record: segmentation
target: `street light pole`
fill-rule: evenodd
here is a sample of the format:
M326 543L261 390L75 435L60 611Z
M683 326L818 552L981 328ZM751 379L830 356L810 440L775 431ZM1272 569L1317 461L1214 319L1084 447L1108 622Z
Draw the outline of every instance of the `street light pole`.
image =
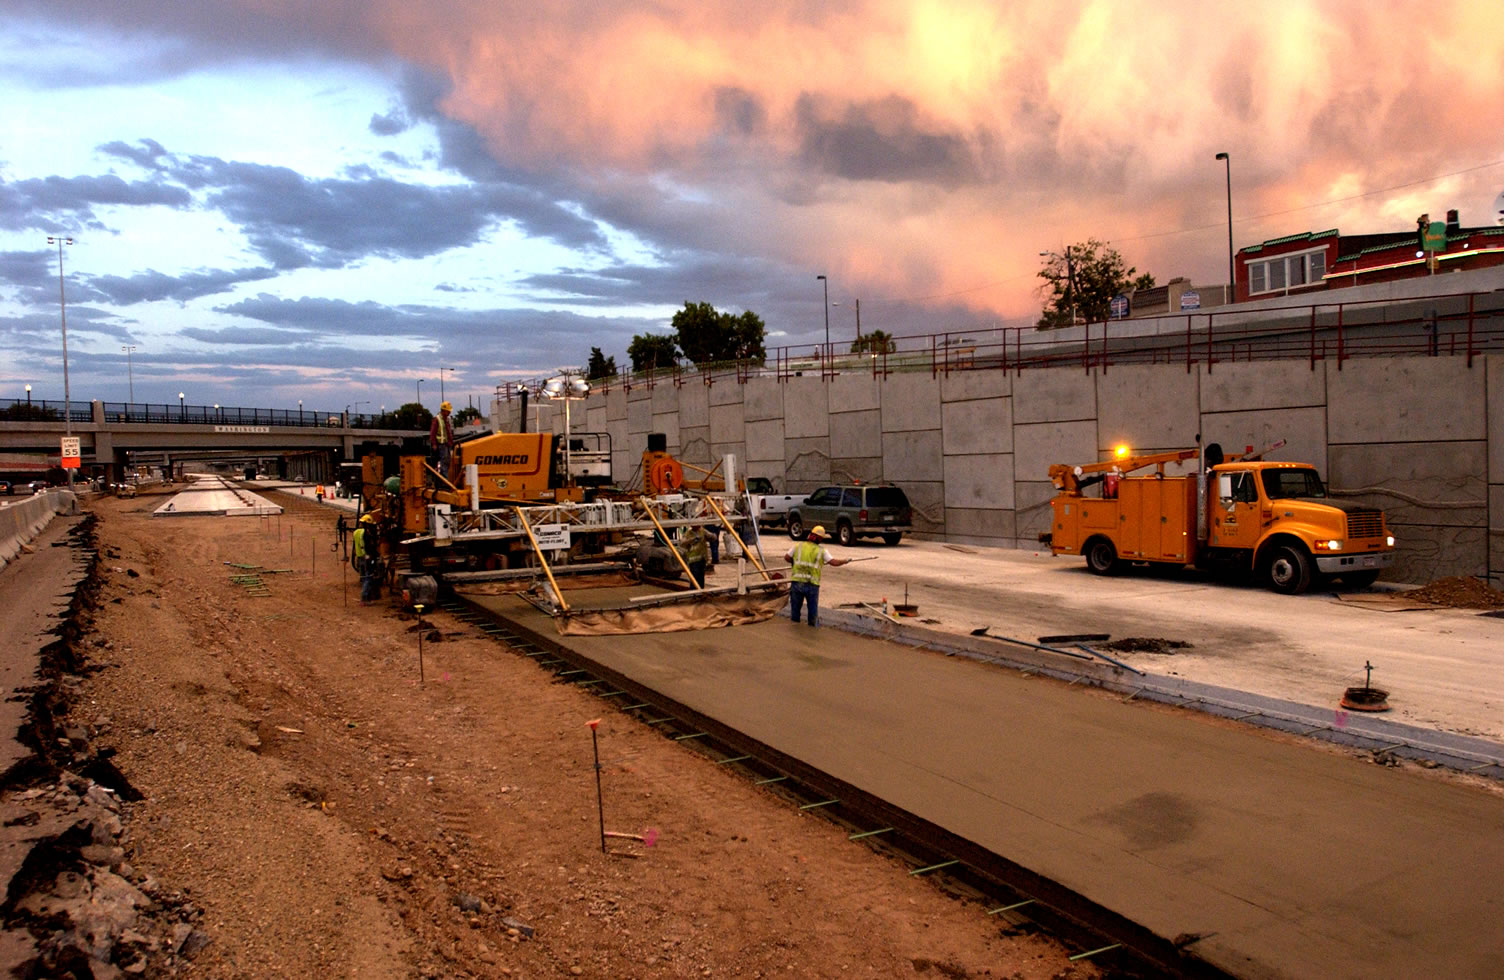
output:
M69 383L66 326L66 308L64 284L64 268L63 249L64 245L70 246L75 242L71 237L55 236L48 236L47 241L49 245L54 243L58 246L59 266L59 279L60 311L65 389L65 434L71 438L71 394ZM67 472L69 489L73 487L73 470L68 468Z
M1230 179L1230 155L1225 152L1216 153L1216 159L1224 162L1226 178L1226 191L1228 222L1228 247L1229 291L1226 299L1227 303L1235 302L1235 276Z
M131 403L134 404L133 383L133 371L131 363L131 356L134 350L137 349L136 345L126 345L121 348L123 352L127 353L128 367L129 398Z
M421 385L425 379L418 379L416 385L417 397L417 403L421 406Z
M441 402L445 400L444 379L445 372L455 370L452 368L441 367L440 370L441 398Z
M828 280L826 275L817 275L817 280L822 282L824 302L825 348L827 356L829 356L829 310L828 287Z
M180 403L180 420L185 420L186 416L185 411L185 393L180 391L179 395Z

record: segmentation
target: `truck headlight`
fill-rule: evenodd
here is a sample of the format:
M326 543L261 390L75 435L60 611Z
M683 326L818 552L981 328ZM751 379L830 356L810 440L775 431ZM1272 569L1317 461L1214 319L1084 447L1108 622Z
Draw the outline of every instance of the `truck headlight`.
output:
M1332 539L1324 542L1323 545L1328 551L1341 551L1344 543L1340 540Z
M1391 548L1395 546L1395 536L1389 535L1386 539L1386 545Z

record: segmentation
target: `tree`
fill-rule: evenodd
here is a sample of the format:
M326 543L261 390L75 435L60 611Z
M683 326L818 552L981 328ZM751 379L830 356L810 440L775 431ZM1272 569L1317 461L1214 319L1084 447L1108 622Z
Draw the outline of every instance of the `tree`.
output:
M421 430L426 433L429 429L432 418L430 411L420 403L415 402L402 405L392 414L392 420L396 429Z
M1037 276L1046 282L1041 288L1046 303L1037 326L1046 329L1068 326L1075 322L1099 322L1109 318L1111 298L1132 288L1143 288L1153 285L1154 277L1147 273L1134 279L1137 269L1127 266L1118 251L1094 238L1067 247L1063 253L1048 253L1046 261Z
M881 329L860 335L851 347L851 353L859 353L870 352L875 354L882 353L893 353L896 349L896 342L891 335Z
M473 406L467 406L454 413L453 419L456 426L462 426L481 419L482 415L479 409Z
M674 336L642 334L634 336L627 352L632 361L632 370L636 372L675 366L680 355Z
M585 375L587 380L591 380L610 377L618 373L614 355L609 357L605 356L599 347L592 347Z
M751 310L736 314L718 311L708 303L693 303L686 301L683 308L676 312L671 322L677 342L685 357L697 364L737 360L764 361L766 356L764 344L765 328L763 320Z

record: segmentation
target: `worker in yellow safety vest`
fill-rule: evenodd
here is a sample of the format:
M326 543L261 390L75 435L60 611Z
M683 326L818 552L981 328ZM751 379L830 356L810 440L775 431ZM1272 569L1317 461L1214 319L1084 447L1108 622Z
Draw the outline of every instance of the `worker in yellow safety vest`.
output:
M798 624L802 605L808 604L807 624L816 627L818 619L818 600L822 568L826 564L836 567L849 563L850 559L832 557L822 543L826 535L824 527L817 525L810 529L805 540L793 546L785 553L785 559L792 565L790 595L792 621Z
M707 562L709 557L709 544L704 526L695 525L686 528L680 543L684 560L689 569L695 585L704 588Z
M378 545L374 537L375 517L369 513L362 516L352 538L352 562L360 577L361 587L360 600L363 605L376 600L379 594L380 563Z
M451 402L443 401L440 407L440 414L433 417L429 436L430 450L436 457L437 462L436 469L452 483L454 474L451 473L451 461L456 443L453 421L451 417L452 407Z

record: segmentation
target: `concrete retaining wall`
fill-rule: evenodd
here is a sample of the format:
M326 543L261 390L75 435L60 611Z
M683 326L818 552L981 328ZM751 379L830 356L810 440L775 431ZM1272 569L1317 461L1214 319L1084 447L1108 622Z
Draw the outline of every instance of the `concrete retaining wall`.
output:
M22 546L34 539L57 513L77 513L77 499L75 494L66 490L53 490L46 493L15 501L0 510L0 568L2 568L21 551Z
M1147 452L1193 446L1197 434L1231 449L1288 441L1272 458L1307 461L1319 467L1335 494L1385 509L1400 544L1399 562L1386 579L1421 583L1446 575L1488 575L1495 586L1504 586L1504 356L1475 357L1471 369L1462 357L1368 358L1334 362L1277 361L1222 363L1188 372L1183 365L1132 365L1088 372L1077 367L1006 373L894 374L882 380L858 374L811 378L696 381L592 395L582 417L612 433L617 480L633 479L649 430L668 433L670 450L700 464L732 451L752 476L767 476L790 492L808 491L830 481L890 480L903 486L914 504L916 534L958 542L1034 549L1049 520L1049 464L1105 459L1119 443Z

